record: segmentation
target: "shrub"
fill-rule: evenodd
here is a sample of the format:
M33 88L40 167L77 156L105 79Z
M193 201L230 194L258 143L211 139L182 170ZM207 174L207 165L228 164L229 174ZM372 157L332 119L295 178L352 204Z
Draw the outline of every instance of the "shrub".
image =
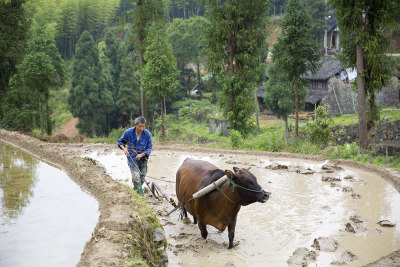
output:
M179 118L182 119L186 120L190 120L191 114L192 113L191 108L190 106L186 106L179 109L178 115L179 113Z
M326 106L321 106L317 107L316 112L316 118L314 121L307 123L306 128L307 134L308 132L308 137L311 142L316 144L323 148L327 146L331 142L333 135L330 130L330 126L333 122L331 118L328 118L329 105L324 105Z
M271 134L266 133L268 134L262 134L260 138L258 149L265 150L263 151L275 152L279 151L278 144L282 141L277 139L283 139L278 135L274 133L269 133Z
M242 138L242 137L239 131L235 130L232 130L231 132L230 139L230 143L233 149L234 148L238 148L240 145Z
M109 135L109 138L116 140L118 140L124 133L127 129L125 128L119 128L117 129L113 129Z
M216 108L207 100L203 99L205 100L190 100L183 102L185 101L178 101L172 104L172 106L176 106L177 107L182 106L179 110L179 118L181 119L188 120L192 122L199 122L203 123L208 122L208 120L211 116L213 112Z
M173 114L169 114L164 116L164 124L166 135L166 140L173 140L180 139L182 134L182 125L180 122L176 120L174 115ZM161 117L159 117L154 120L154 135L159 136L161 135Z
M338 158L349 159L356 159L361 157L359 156L361 156L359 147L357 143L354 142L350 144L338 145L337 148L337 154Z

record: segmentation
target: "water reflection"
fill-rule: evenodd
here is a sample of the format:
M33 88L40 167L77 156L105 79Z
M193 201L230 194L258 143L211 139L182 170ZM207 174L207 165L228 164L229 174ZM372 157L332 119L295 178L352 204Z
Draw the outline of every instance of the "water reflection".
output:
M10 221L17 218L22 212L24 207L29 203L29 199L33 196L32 189L37 179L36 176L36 171L39 161L35 158L26 153L12 149L10 146L0 142L0 175L1 201L2 210L0 216L4 221Z
M84 192L62 171L41 161L22 151L0 142L0 196L2 200L0 204L0 266L75 266L79 260L85 244L89 239L98 219L99 214L97 201Z

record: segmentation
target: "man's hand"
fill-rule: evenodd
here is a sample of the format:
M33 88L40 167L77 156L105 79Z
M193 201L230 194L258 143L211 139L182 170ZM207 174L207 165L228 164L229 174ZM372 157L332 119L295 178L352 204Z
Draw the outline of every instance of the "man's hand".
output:
M121 145L120 147L124 152L127 157L129 154L128 150L124 147L126 146Z
M136 157L136 161L139 161L142 157L146 155L144 152L142 153L137 155Z

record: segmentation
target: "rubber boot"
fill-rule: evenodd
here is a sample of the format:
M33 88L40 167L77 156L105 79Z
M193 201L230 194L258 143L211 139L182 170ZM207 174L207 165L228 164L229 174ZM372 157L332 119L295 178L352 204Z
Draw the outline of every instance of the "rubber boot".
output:
M142 196L144 196L142 185L141 180L140 178L137 184L137 192Z

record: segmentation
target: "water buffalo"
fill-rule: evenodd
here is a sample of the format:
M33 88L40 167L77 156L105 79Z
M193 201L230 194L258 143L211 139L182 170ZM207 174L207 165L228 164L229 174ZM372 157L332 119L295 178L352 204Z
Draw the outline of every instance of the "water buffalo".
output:
M268 193L264 191L258 183L256 177L246 169L233 168L234 172L227 170L223 171L207 161L195 160L187 158L179 168L176 175L176 194L178 199L181 204L192 198L192 195L201 189L212 183L225 175L230 179L215 190L199 198L188 201L183 208L183 216L187 217L187 211L193 216L194 224L198 223L202 238L206 239L208 234L206 225L211 225L220 231L224 231L228 225L229 249L233 248L233 242L237 215L241 207L256 202L265 203L269 197Z

